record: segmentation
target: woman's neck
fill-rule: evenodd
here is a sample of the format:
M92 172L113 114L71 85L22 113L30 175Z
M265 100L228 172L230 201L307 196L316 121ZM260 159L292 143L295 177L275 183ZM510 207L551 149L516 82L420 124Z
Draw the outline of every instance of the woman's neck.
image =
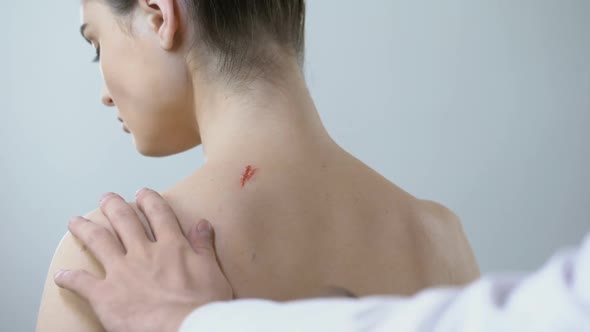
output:
M196 100L195 108L204 152L208 161L241 158L247 158L253 154L273 155L279 153L293 154L310 148L334 144L322 124L302 74L298 68L284 74L280 84L257 81L250 84L239 92L210 84L194 84Z

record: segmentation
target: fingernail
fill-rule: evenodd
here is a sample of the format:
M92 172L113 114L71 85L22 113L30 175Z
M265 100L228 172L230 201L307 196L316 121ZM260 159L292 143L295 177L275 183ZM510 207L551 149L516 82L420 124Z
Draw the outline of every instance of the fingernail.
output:
M56 279L60 277L60 276L66 272L65 270L59 269L58 269L54 275L54 279Z
M82 219L80 218L82 217L76 216L74 217L69 220L69 224L71 224L77 221L79 221Z
M104 204L108 199L109 198L114 196L116 194L110 192L103 194L100 199L98 204Z
M142 188L138 190L137 190L135 194L135 197L138 198L140 194L142 194L145 190L146 192L147 188Z
M205 237L210 237L212 232L212 228L210 224L207 220L204 220L200 221L197 227L197 229L199 233L200 236Z

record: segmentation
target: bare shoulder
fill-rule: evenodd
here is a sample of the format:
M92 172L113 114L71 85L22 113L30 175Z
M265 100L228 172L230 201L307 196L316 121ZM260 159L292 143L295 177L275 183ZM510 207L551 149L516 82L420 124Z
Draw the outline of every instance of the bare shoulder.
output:
M102 327L96 318L88 304L83 300L69 291L60 288L53 282L53 277L58 269L83 269L98 277L104 277L104 270L101 265L70 232L66 232L55 251L46 279L37 322L37 332L64 331L103 331ZM99 208L85 215L87 219L102 225L112 231L110 223ZM131 203L136 210L135 204Z
M449 279L455 284L463 284L474 280L479 277L480 273L476 259L469 241L466 235L461 221L457 214L442 204L428 200L421 200L418 202L419 218L423 227L422 232L430 239L435 252L441 255L438 259L442 262L446 261L446 265L451 268L452 273L449 274Z
M451 210L447 207L437 202L429 200L417 200L414 209L413 213L415 217L415 222L418 226L418 230L430 244L435 247L441 246L437 251L443 250L447 252L458 246L466 251L468 244L460 218Z
M93 313L89 305L83 300L69 291L60 288L53 282L53 277L58 269L83 269L97 276L104 276L104 271L100 265L89 252L85 250L80 242L68 231L63 237L56 249L47 275L37 321L37 332L62 331L104 331ZM87 214L86 217L92 217L96 218L100 210Z
M441 223L448 227L448 226L452 226L461 227L461 221L458 215L450 209L444 205L434 201L428 200L418 200L417 205L417 213L420 218L425 221L430 222Z

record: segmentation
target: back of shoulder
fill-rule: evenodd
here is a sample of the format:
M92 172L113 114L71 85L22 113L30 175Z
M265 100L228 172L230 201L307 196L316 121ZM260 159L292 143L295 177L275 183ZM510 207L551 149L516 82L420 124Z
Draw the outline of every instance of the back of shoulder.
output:
M425 200L419 201L419 217L423 233L428 235L432 242L432 247L440 254L444 255L438 258L442 261L447 260L448 265L453 273L450 279L459 284L463 284L474 280L479 277L480 273L476 259L460 219L455 213L445 206L436 202Z
M422 220L428 223L433 223L440 224L446 227L458 227L462 228L461 220L454 212L445 206L437 202L429 200L419 200L417 206L417 214L420 220Z
M61 265L56 267L59 269L88 269L89 272L103 276L104 272L96 260L72 234L68 230L58 245L54 254L51 265L52 267L59 264ZM96 209L83 217L106 228L114 234L114 230L106 217L100 209ZM137 208L135 203L129 203L137 212L145 227L147 224L143 215Z
M36 332L63 331L104 331L93 313L88 303L69 291L59 288L54 282L53 277L58 269L82 269L87 271L98 277L104 277L104 271L100 265L89 252L85 250L80 242L68 231L58 245L54 254L46 279L38 315ZM86 215L87 218L96 219L100 219L104 218L99 209Z
M64 331L104 331L101 325L95 316L88 303L69 291L59 288L54 282L54 275L58 269L75 270L80 269L85 270L101 279L105 274L101 265L70 232L66 232L56 249L47 275L37 321L37 332ZM105 227L111 231L113 230L108 221L99 208L85 215L86 218Z

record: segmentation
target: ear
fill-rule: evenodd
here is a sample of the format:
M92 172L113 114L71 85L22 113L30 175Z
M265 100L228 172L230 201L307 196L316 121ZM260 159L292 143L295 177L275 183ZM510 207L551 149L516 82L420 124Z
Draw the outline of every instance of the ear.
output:
M161 47L167 50L171 50L174 46L175 37L178 32L179 20L178 13L175 9L175 0L140 0L141 6L145 11L149 20L148 23L151 29L157 33L159 37Z

